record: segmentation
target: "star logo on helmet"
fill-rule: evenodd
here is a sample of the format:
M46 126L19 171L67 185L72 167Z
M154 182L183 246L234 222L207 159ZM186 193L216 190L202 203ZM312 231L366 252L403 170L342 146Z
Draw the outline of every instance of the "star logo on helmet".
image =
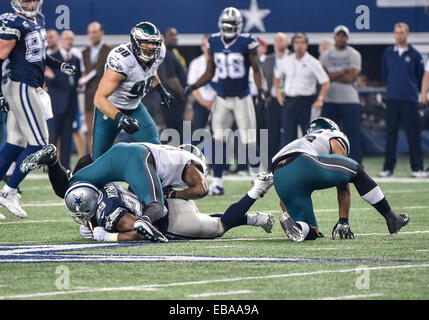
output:
M78 196L76 196L74 195L75 200L73 204L74 205L76 205L80 210L81 205L85 204L87 202L83 200L84 195L82 194Z

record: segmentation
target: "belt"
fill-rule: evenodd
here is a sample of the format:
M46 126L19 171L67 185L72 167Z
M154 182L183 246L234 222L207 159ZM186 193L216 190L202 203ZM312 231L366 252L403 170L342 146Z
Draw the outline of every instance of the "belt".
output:
M293 162L295 159L303 154L302 152L294 152L296 153L289 154L282 157L281 157L274 162L272 166L272 172L289 164Z

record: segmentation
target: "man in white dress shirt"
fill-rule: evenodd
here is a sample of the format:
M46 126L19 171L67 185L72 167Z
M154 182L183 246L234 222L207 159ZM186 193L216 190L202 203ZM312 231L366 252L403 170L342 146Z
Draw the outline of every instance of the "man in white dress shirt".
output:
M292 39L294 53L277 62L274 71L274 84L276 92L276 96L279 104L283 106L282 118L283 144L287 144L297 138L297 129L299 124L303 132L310 120L312 109L319 110L323 105L324 98L329 88L330 83L329 78L319 61L308 53L308 37L303 33L296 33ZM280 81L283 75L285 78L284 90L280 89ZM319 94L318 93L317 83L321 86Z

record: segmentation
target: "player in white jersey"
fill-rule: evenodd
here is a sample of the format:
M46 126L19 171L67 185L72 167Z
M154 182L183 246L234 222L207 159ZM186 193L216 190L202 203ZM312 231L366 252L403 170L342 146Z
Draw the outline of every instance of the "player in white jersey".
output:
M338 125L330 119L320 117L311 121L307 127L306 133L303 137L288 144L274 156L272 168L274 175L274 185L284 211L280 218L281 225L289 238L293 241L313 240L323 236L319 231L317 222L314 214L311 194L315 190L337 187L337 192L339 207L339 220L332 232L332 238L339 234L340 238L354 238L348 220L351 200L349 182L354 184L361 197L375 208L385 219L390 233L395 233L408 223L409 218L406 213L396 214L390 207L380 188L366 173L360 164L348 157L350 147L348 139L339 129Z
M131 30L130 43L119 45L111 51L107 59L105 70L94 99L95 108L93 138L93 156L94 160L98 158L112 146L117 135L122 129L133 137L134 141L160 144L158 131L155 123L146 109L141 100L151 88L155 88L159 93L164 105L169 106L173 98L165 89L161 83L157 74L158 68L164 59L166 50L160 33L156 26L149 22L143 22L138 24Z

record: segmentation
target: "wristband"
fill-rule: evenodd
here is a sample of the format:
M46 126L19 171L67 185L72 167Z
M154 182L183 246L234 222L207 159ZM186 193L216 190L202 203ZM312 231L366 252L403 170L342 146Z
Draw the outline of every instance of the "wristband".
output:
M172 199L176 198L176 195L177 191L175 190L174 189L171 193L170 191L169 198Z
M122 112L118 112L115 116L114 119L115 121L119 121L119 120L124 114Z
M107 236L107 241L112 242L118 241L118 233L109 233Z

